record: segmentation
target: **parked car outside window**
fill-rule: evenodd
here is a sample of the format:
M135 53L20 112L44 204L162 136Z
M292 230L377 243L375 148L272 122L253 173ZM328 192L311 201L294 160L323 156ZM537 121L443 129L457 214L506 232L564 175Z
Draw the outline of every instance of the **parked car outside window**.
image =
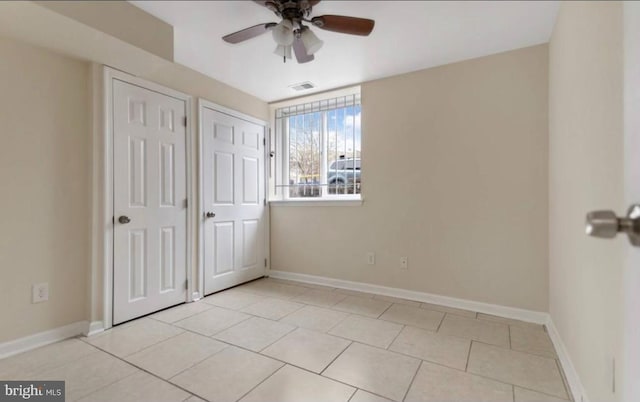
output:
M361 162L360 158L346 158L334 161L328 169L327 176L327 182L330 195L331 194L355 194L360 193L361 177Z

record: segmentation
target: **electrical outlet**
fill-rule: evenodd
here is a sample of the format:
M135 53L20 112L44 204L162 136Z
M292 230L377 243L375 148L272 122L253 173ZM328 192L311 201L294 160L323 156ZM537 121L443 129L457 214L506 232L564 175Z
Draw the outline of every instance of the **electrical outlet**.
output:
M49 287L48 283L41 283L37 284L32 284L32 303L39 303L43 302L48 301L49 297Z
M367 264L370 265L375 265L375 253L371 252L368 252L367 255Z
M408 269L408 257L401 257L400 260L400 268L405 270Z

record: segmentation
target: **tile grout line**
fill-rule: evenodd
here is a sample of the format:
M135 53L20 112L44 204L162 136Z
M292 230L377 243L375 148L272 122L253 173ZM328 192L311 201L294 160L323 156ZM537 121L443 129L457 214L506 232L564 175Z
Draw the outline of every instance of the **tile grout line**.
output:
M268 348L281 340L287 336L300 329L300 327L292 325L293 329L290 330L286 333L278 338L274 341L265 346L258 351L256 353L254 350L254 353L262 354L262 351L266 350Z
M353 341L350 341L348 345L337 355L318 373L317 374L324 377L324 375L322 374L341 356L353 343ZM325 378L329 378L327 377L325 377Z
M438 333L441 327L444 322L445 319L448 314L448 313L445 312L442 317L438 326L435 332Z
M285 363L261 381L242 395L237 399L234 401L239 401L241 400L250 393L265 382L272 377L278 372L288 365Z
M229 347L226 344L223 348L204 358L194 363L187 368L181 370L167 379L165 380L170 383L173 384L170 380L176 377L193 368L199 364L212 357L223 351Z
M473 346L474 340L471 340L469 349L467 357L467 361L466 363L464 372L468 372L468 368L470 359L471 350Z
M328 334L335 328L343 322L348 318L352 316L354 314L346 313L345 313L346 315L336 323L332 326L326 331L323 333ZM337 335L329 334L335 336ZM334 311L336 310L331 310Z
M247 315L249 316L242 320L229 326L222 329L216 331L210 335L205 334L192 329L186 327L182 327L178 325L174 325L175 327L184 330L182 331L187 331L212 339L213 336L218 334L236 325L241 324L253 318L264 318L262 317L255 316L248 314Z
M353 386L354 390L348 399L347 402L351 402L357 392L358 392L359 388L355 387L354 388Z
M387 350L390 352L413 358L417 357L410 355L386 349L382 349L377 346L367 344L338 336L339 335L333 335L335 336L352 341L353 343L357 343L376 348L382 350ZM459 339L463 339L478 343L496 347L503 349L510 350L509 347L505 348L505 347L471 339L452 335L446 335ZM472 373L468 373L469 375L473 375L475 376L515 387L516 385L508 383L489 377L484 376L480 374ZM497 321L486 319L478 318L480 313L474 311L475 318L483 322L492 322L505 325L509 328L509 334L510 332L510 324L504 323ZM417 359L431 364L435 364L439 366L447 368L452 369L466 373L466 367L465 371L439 363L426 360L424 360L418 357ZM555 395L551 395L541 391L535 390L522 386L518 386L518 387L541 393L548 396L559 397ZM522 353L533 356L544 358L550 358L548 357L530 353L522 351L514 351L517 352ZM444 314L441 320L441 322L437 331L438 332L447 314L452 314L454 313L442 312ZM373 317L366 316L356 313L346 312L352 315L353 315L371 319ZM345 312L340 310L334 309L331 307L323 307L331 310L341 312ZM467 362L467 366L470 358L471 345L469 351ZM460 317L467 318L473 318L460 315ZM339 324L338 322L332 329ZM345 385L353 386L354 385L346 384ZM547 329L543 326L544 330ZM409 324L404 326L410 326ZM397 303L391 303L394 304L399 304ZM343 320L347 318L346 316ZM510 341L511 344L511 338ZM566 382L565 385L566 388Z
M92 352L75 359L61 364L57 364L49 367L43 370L42 369L36 370L32 373L29 372L28 375L40 375L44 372L49 371L60 368L69 364L85 358L93 354L101 352L101 350L95 346L86 342L81 339L83 335L79 335L74 337L65 339L48 345L44 345L39 348L31 349L35 350L59 343L67 341L73 339L92 347L92 348L96 350ZM0 359L0 363L1 362L6 359L9 359L15 356L19 356L24 353L29 353L31 350L30 350Z
M416 378L418 373L420 370L423 364L423 362L421 359L420 362L413 375L409 384L409 385L406 390L402 399L402 401L405 401L406 397L407 397L410 390L411 389Z
M271 356L266 355L260 352L256 352L241 346L233 344L229 342L215 339L212 339L223 343L226 345L223 349L211 355L207 359L212 357L228 347L234 347L260 356L266 358L271 359L282 364L284 366L288 365L302 370L314 375L318 375L335 382L354 388L356 388L354 385L346 383L336 379L319 374L308 369L279 359ZM205 336L193 331L187 330L185 331L191 332L198 335ZM340 338L350 341L352 344L357 342L344 338ZM174 385L174 383L168 380L164 380L170 384ZM181 374L187 370L182 370L179 374ZM178 375L176 374L170 378L173 378ZM366 345L366 346L374 347L370 345ZM197 396L201 398L205 399L198 395ZM195 365L191 367L192 369ZM130 364L132 363L126 362Z
M336 382L353 388L360 389L367 392L380 397L384 399L390 399L386 397L378 394L372 391L360 388L356 385L350 384L329 376L322 374L315 373L301 367L298 367L313 374L314 374L322 376L322 377ZM367 346L371 346L359 342L353 341L352 340L352 344L357 344ZM383 350L385 349L381 349L376 347L376 349ZM325 370L326 372L326 367L323 371L323 374ZM413 358L416 360L421 360L419 359ZM292 364L288 363L286 363L290 365ZM393 353L395 352L391 352L389 353ZM295 366L293 367L297 367L299 366Z
M389 350L390 346L393 345L393 344L400 335L404 330L407 326L408 325L402 324L402 326L400 330L394 337L392 341L389 343L385 349L385 350Z
M121 361L126 364L131 366L156 378L170 385L180 389L186 392L191 395L196 396L202 399L207 400L207 399L193 392L186 389L181 386L159 376L151 372L146 369L126 360L122 357L120 357L91 344L89 345L110 356ZM111 385L121 380L119 380L108 385ZM221 351L219 351L213 354L215 355ZM134 375L134 373L130 375ZM101 389L105 387L99 388Z
M199 302L199 300L193 302L180 304L180 305L167 308L158 312L153 313L147 316L143 316L146 318L152 319L156 321L171 325L175 322L181 321L185 319L190 318L198 314L206 312L212 308L217 306L204 302L202 303L210 308L200 311L194 313L181 318L172 322L164 321L153 316L166 311L168 311L174 308L185 307Z
M164 340L144 348L139 351L141 351L153 346L157 345L181 334L186 332L193 333L198 335L203 336L203 335L199 333L195 331L190 330L186 328L179 327L173 323L169 323L150 317L154 322L159 322L179 328L184 331ZM343 351L330 362L320 374L323 378L328 378L339 383L341 383L350 387L356 388L356 390L352 395L350 399L353 397L359 388L349 384L322 375L331 364L347 350L352 343L360 343L356 342L350 339L346 339L351 342ZM121 358L103 350L94 345L84 341L88 344L97 350L102 351L128 364L152 375L155 377L172 385L176 385L169 381L150 373L146 370L135 365ZM200 362L209 358L225 349L229 346L238 347L238 348L246 350L251 353L255 353L261 356L266 356L262 354L262 353L247 349L231 343L219 340L215 340L227 345L221 350L213 354L194 364L191 368L196 365ZM318 306L301 302L297 302L304 305L295 311L298 311L306 306L313 306L326 309L332 311L336 311L343 312L345 311L336 310L332 308L334 306ZM360 316L360 314L352 313L347 312L347 315L327 331L325 333L330 331L350 316L354 315L356 316ZM251 317L246 318L248 319L242 321L227 328L221 330L212 335L208 336L204 335L205 336L211 338L217 334L242 323L243 322L251 318ZM267 357L280 362L284 365L280 367L280 368L270 375L273 375L283 367L287 365L291 365L292 367L298 367L296 366L282 361L278 359L275 359L269 356ZM470 357L471 349L473 342L484 343L473 340L471 340L471 344L467 358L467 366L465 369L465 373L468 368ZM451 369L460 370L434 362L427 361L417 358L421 361L420 365L423 365L422 361L427 362ZM279 322L283 318L296 312L293 312L286 315L279 320L272 320L268 318L257 316L250 314L253 317L257 317L271 321L275 322ZM245 293L255 295L262 297L270 297L282 300L287 300L285 299L281 299L278 297L270 296L248 292L243 292ZM297 329L305 327L300 327L296 325L293 325L294 329L293 329L286 334L281 337L277 340L272 343L274 343L286 336ZM436 331L438 332L444 320L449 313L443 312L443 315ZM486 378L500 383L504 382L498 380L480 375L468 373L471 375L475 375L482 378ZM214 305L214 306L233 311L244 313L240 311L222 306L218 306ZM396 303L391 303L383 313L379 315L377 319L381 316ZM190 395L197 395L179 386L176 387L182 389ZM394 339L394 342L397 337L408 325L403 325L401 330ZM319 374L312 371L300 367L299 368L312 374ZM509 329L510 348L511 346L511 332L510 325L507 325ZM388 350L389 345L386 349L377 348L379 347L372 345L366 345L382 350ZM515 386L514 384L503 383L505 384L511 385L515 394ZM407 355L397 352L392 353L396 353L410 357L415 358L415 356ZM412 380L412 384L414 381L418 371L416 371ZM553 396L543 392L535 390L531 391L539 392L546 395ZM566 390L566 383L567 382L563 381L563 385L565 386L565 392ZM362 316L366 318L375 319L375 318L364 316ZM517 386L524 389L529 389L529 388ZM195 315L205 312L205 311L194 314ZM183 318L184 319L189 318L194 315ZM460 339L464 339L466 338L454 337ZM535 356L544 357L542 356L531 354ZM478 316L477 311L474 315ZM556 359L556 365L558 364L557 359ZM317 331L318 333L322 333L321 331ZM175 322L182 321L182 319ZM494 346L500 346L496 345L491 345ZM263 350L267 348L265 347ZM266 378L270 378L270 376ZM115 381L117 382L121 380ZM243 397L247 395L245 394ZM406 399L406 392L405 397Z
M103 389L115 384L132 376L136 374L135 371L134 373L108 383L102 386L97 388L93 391L82 397L81 399L85 398ZM94 348L99 352L103 352L119 360L123 360L115 356L105 352L99 348L93 345L89 344L88 345ZM66 364L56 367L61 368L69 364L74 363L73 361ZM131 366L135 367L137 366L132 365L128 362L124 361L124 363ZM84 356L79 359L75 360L77 361L82 360L88 356ZM187 393L191 394L190 392Z
M564 372L558 359L556 359L556 366L559 370L563 385L565 392L569 399L570 400L574 400L574 397L571 392L570 388L569 388L566 380L566 376Z
M469 372L437 362L423 359L415 356L395 351L387 350L388 352L415 359L420 361L420 364L426 363L453 370L465 374L481 378L505 385L512 386L543 394L548 396L563 399L555 395L549 394L543 391L532 389L525 386L513 384L494 378L486 376L481 374ZM375 346L356 341L352 341L352 344L358 344L384 351L385 350ZM355 387L357 386L323 375L322 376L351 387ZM296 366L290 363L284 362L286 364L294 366L314 374L318 374L304 368ZM364 391L388 399L371 391L362 389ZM471 342L486 344L483 342L472 340ZM496 346L494 345L485 344L491 346Z
M361 391L379 397L383 399L387 399L388 401L388 398L382 396L375 393L356 386L352 386L354 389L355 387L355 391L353 394L349 399L347 402L352 402L352 400L355 395L358 391Z
M387 350L390 352L396 353L401 355L426 361L426 362L435 364L439 365L443 367L451 368L456 370L460 370L437 362L423 359L419 357L395 351L388 350L388 348L382 348L378 346L369 344L359 341L357 341L337 335L326 333L328 335L333 336L349 341L353 343L359 343L368 346L376 348L382 350ZM257 353L264 357L273 358L273 357L249 349L229 342L213 338L212 337L219 333L231 328L231 327L221 330L210 336L204 335L195 331L180 327L179 328L192 333L210 338L224 343L229 346L237 347L252 353ZM510 350L502 346L488 343L481 341L456 336L452 335L445 335L458 339L462 339L490 346L497 347L503 349ZM376 320L370 317L364 316L358 314L352 313L346 313L350 314L342 320L346 320L350 316L354 316ZM525 354L545 358L549 358L547 357L520 351L514 351L516 352ZM298 367L290 363L274 358L274 360L277 360L285 364L289 364L293 366ZM490 379L501 382L501 381L494 379L490 377L486 377L478 374L473 374L485 378ZM409 326L413 328L422 329L417 327L413 327L409 325L399 324L405 327ZM267 318L261 317L257 317L275 322L279 322ZM247 320L243 320L243 321L239 323L233 326L240 324ZM295 326L293 327L300 328L304 327ZM472 350L469 350L468 359L471 351ZM313 332L323 333L319 331L315 331ZM383 321L388 322L390 321L380 320ZM337 323L334 327L338 325ZM446 315L447 313L443 313ZM305 368L299 367L303 369Z
M396 304L397 303L391 303L383 312L376 317L374 318L376 319L380 319L380 317L386 313L390 308Z
M172 339L182 334L186 331L184 328L178 327L171 324L166 323L162 322L162 323L173 327L182 331L152 344L146 346L125 356L130 356L144 351L152 347L164 342ZM105 350L96 345L84 340L85 339L89 339L89 337L84 336L84 339L80 338L79 339L87 344L107 353L112 354L112 353ZM102 332L102 334L106 334L106 332Z
M509 384L507 385L512 385L514 388L514 393L516 387L519 388L529 391L537 393L550 397L558 399L569 402L570 402L574 399L566 399L566 398L555 395L550 394L546 392L529 388L525 386L513 384ZM506 384L508 383L503 383Z

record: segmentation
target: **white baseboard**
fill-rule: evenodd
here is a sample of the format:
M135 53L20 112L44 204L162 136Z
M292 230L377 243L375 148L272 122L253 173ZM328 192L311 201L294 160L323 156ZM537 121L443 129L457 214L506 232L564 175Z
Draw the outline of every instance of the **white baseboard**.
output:
M89 325L87 321L80 321L60 327L6 342L0 344L0 359L24 352L33 349L53 343L76 336L83 334Z
M546 324L548 317L548 313L479 302L427 293L364 283L305 274L274 270L270 270L268 275L274 278L284 279L313 284L317 284L339 288L383 295L445 306L473 311L540 324Z
M547 332L554 346L565 375L568 385L575 401L580 402L589 402L585 389L572 362L564 343L550 315L548 315L548 319L546 323Z
M274 270L270 270L268 274L270 277L326 286L371 293L457 308L529 322L546 325L548 332L557 352L562 367L572 394L577 402L589 402L582 384L560 336L548 313L478 302L421 292L364 283L305 274Z
M103 321L94 321L89 323L87 327L83 333L87 337L95 335L104 331L104 325Z

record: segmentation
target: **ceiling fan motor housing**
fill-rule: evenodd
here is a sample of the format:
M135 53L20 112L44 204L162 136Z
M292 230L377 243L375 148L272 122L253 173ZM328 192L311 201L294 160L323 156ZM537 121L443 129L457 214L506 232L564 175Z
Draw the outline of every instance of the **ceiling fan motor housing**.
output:
M279 17L300 23L304 19L310 15L312 10L312 4L307 0L274 0L265 2L265 6L272 11Z

